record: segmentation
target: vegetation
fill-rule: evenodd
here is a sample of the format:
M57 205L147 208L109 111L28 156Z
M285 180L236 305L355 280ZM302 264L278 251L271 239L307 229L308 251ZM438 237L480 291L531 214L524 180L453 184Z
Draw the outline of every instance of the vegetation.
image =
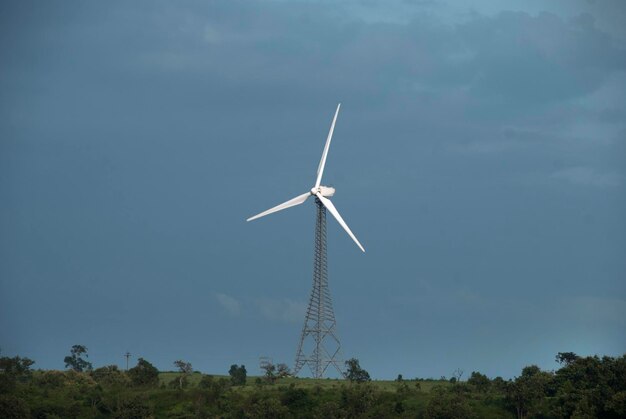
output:
M70 356L64 357L65 367L68 368L72 368L74 371L79 372L88 371L92 369L92 364L81 357L88 357L87 348L83 345L72 345Z
M180 373L178 380L178 385L179 389L182 389L188 385L188 380L187 378L193 371L191 363L180 360L178 360L173 363L178 369Z
M128 375L133 385L141 387L141 386L150 387L155 385L159 383L159 373L158 369L149 362L143 359L144 358L139 358L136 366L128 370Z
M557 371L543 371L536 366L526 366L515 379L490 378L474 370L466 381L460 380L460 374L453 374L454 383L447 379L408 379L401 376L392 381L372 381L355 358L347 362L349 380L293 378L287 373L279 373L284 367L269 368L272 377L248 377L245 366L232 365L227 376L214 376L193 372L189 363L180 360L174 363L179 371L159 373L153 365L143 359L127 372L119 370L117 366L106 366L91 370L77 371L72 367L65 371L32 371L33 360L17 357L0 357L0 418L312 418L591 418L626 418L626 357L582 357L569 353L562 353L556 356L560 367Z
M371 380L368 372L362 368L360 366L358 359L352 358L345 362L346 370L346 377L349 381L353 382L357 382L359 383L369 381Z
M242 386L246 385L247 373L246 369L244 365L238 366L234 363L230 368L229 373L231 380L231 384L234 386Z

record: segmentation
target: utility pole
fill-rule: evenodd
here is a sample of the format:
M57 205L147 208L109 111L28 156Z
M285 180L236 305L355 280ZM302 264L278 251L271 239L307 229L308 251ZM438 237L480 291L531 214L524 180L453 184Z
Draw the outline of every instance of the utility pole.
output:
M131 353L127 351L124 355L126 359L126 371L128 371L129 367L129 359L131 355Z

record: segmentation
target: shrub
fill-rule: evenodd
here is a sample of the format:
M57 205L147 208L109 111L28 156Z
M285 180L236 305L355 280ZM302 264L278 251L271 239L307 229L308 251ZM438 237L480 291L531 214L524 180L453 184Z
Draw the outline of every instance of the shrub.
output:
M133 385L138 386L154 386L158 385L159 379L158 377L159 373L158 369L154 367L151 363L139 357L137 365L129 370L128 374Z
M92 378L99 384L108 387L125 387L130 384L130 380L128 376L122 371L120 371L116 365L107 366L95 369L91 374Z

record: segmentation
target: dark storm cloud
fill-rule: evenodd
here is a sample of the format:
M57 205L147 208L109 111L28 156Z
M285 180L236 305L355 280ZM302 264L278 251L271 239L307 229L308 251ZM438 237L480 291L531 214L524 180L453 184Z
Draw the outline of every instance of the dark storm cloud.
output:
M310 280L310 209L299 209L247 226L244 218L305 190L315 170L332 111L338 100L343 103L326 177L339 186L335 203L369 252L358 256L336 225L330 224L332 289L347 353L361 358L374 375L393 377L401 366L380 361L383 353L408 366L406 374L440 376L460 367L511 376L527 361L550 367L555 351L614 352L623 347L624 289L626 227L624 223L626 58L624 40L586 12L505 11L499 3L484 2L494 13L466 10L459 18L450 4L438 2L270 2L248 1L186 2L9 2L0 9L0 190L5 199L0 202L1 346L36 359L41 367L57 367L70 344L84 343L101 351L93 355L116 362L115 353L140 352L165 369L173 359L188 356L195 366L216 373L228 363L255 362L259 353L286 361L292 358L299 328L285 329L302 311Z

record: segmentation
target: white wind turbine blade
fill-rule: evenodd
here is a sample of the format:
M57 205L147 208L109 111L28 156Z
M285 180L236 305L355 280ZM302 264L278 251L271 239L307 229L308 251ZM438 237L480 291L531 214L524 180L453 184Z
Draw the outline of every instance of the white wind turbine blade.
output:
M326 160L336 121L341 104L339 103L336 110L330 129L320 162L317 173L317 177L315 187L317 189L320 185L325 165Z
M358 240L352 232L330 200L326 198L319 192L316 195L318 198L331 213L348 234L362 251L365 252L365 250Z
M247 219L246 221L251 221L256 219L270 214L290 207L302 204L312 194L309 192L298 196L290 200L276 206L254 216Z

